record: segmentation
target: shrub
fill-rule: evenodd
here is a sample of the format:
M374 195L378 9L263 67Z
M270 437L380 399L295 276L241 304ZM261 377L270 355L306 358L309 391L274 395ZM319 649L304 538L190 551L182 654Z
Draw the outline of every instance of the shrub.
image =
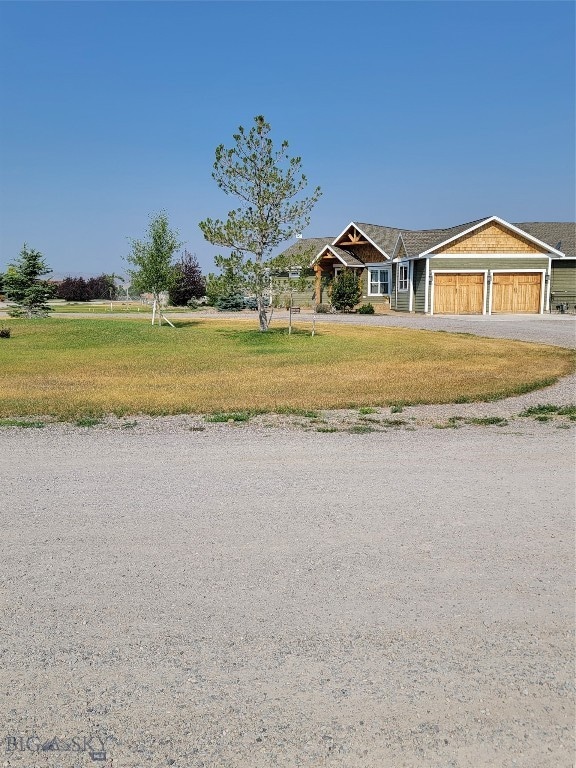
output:
M0 338L10 338L11 334L11 329L8 327L1 327L0 330Z
M339 274L333 282L332 287L331 301L336 310L341 311L348 311L357 305L360 299L362 292L359 279L354 270L350 269L346 269Z
M229 294L220 296L213 305L220 311L241 311L244 307L244 298L239 294Z
M374 314L375 310L373 305L371 303L367 303L360 306L357 311L360 314Z
M251 310L257 310L258 306L257 303L257 299L253 297L247 297L245 298L244 299L244 308Z
M330 308L328 304L325 304L321 303L321 304L316 305L316 313L328 313Z

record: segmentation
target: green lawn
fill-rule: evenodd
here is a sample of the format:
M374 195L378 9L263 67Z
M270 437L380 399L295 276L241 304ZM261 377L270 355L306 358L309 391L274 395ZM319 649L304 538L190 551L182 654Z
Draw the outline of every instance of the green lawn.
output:
M51 318L37 321L9 320L11 339L0 339L0 416L45 415L71 419L108 413L120 415L141 413L156 414L207 412L260 411L377 406L394 404L457 402L492 399L541 387L572 371L575 360L572 351L541 345L427 331L320 324L315 338L301 331L288 336L285 327L277 327L263 335L245 321L203 320L178 321L176 329L153 327L144 320Z

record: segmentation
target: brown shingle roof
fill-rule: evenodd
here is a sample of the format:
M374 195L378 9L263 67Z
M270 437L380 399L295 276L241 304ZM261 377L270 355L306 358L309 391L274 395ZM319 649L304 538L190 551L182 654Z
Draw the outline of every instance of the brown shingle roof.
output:
M335 238L331 237L322 237L320 238L307 238L299 239L282 252L282 257L289 257L293 256L300 260L305 255L311 262L325 246L331 244Z
M337 246L330 245L330 249L338 255L346 266L357 267L364 266L364 263L357 258L351 253Z
M354 225L373 241L376 245L390 257L397 241L398 236L403 230L396 228L371 224L367 223L354 222Z
M428 230L402 230L401 232L406 250L408 256L414 256L424 252L445 241L475 226L486 220L486 218L473 221L447 228Z
M447 228L423 230L412 230L355 222L353 223L382 250L391 257L399 235L401 233L408 256L416 256L440 244L481 223L491 217L484 218ZM576 257L576 224L572 222L525 222L512 224L514 226L539 240L571 257ZM329 244L342 257L349 266L358 266L363 263L350 253L339 247L331 245L335 238L310 238L299 240L288 248L283 254L310 254L310 262Z
M515 226L556 249L562 252L567 256L576 257L576 223L572 222L528 222L526 223L514 223Z

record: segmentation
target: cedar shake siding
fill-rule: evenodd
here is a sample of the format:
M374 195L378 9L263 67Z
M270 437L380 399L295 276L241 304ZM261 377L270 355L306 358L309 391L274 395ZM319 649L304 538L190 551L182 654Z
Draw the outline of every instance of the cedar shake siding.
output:
M515 233L505 229L501 224L491 223L440 248L436 253L449 254L481 253L496 254L516 253L521 254L536 254L546 252L542 248Z

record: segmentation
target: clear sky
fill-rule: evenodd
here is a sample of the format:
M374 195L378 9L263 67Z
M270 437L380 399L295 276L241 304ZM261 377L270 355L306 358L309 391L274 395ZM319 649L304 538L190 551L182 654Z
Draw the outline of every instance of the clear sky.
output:
M163 210L207 272L217 250L204 241L197 222L208 216L223 218L235 203L218 189L211 177L215 146L230 143L238 124L249 126L256 114L265 114L277 140L288 139L292 153L300 155L311 186L320 185L324 191L305 236L335 236L352 220L412 228L444 227L495 214L510 221L575 220L575 5L571 2L477 2L0 2L0 271L17 256L24 241L42 252L57 275L124 271L129 237L144 237L149 215Z

